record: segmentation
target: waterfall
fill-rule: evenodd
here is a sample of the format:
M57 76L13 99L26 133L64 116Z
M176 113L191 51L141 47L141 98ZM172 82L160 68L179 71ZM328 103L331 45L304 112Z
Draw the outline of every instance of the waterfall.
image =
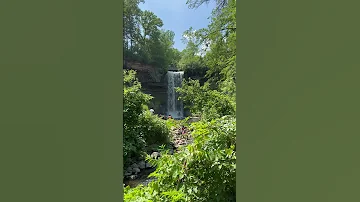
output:
M167 76L167 85L168 89L167 90L167 115L171 115L174 119L179 119L183 118L183 105L182 101L178 100L179 95L175 90L176 87L180 87L183 77L184 72L180 71L178 72L168 71Z

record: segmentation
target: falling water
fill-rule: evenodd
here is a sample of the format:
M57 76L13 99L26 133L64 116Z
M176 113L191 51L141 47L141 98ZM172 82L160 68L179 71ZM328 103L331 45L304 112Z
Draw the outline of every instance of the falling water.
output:
M168 71L167 76L167 86L168 84L167 97L168 101L167 102L167 111L168 115L170 115L175 119L179 119L183 118L183 105L182 101L178 100L179 95L175 90L176 87L180 87L183 77L184 72L180 71L178 72Z

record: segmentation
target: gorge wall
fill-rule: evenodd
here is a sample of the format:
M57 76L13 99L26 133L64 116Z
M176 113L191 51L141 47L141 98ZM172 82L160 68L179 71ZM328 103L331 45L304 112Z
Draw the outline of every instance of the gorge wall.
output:
M168 115L167 108L168 97L167 95L168 91L167 78L167 71L161 72L156 68L150 65L143 64L139 62L128 61L124 61L123 69L134 70L137 72L136 76L141 83L142 87L142 91L147 94L149 94L154 97L149 103L149 107L154 109L156 114ZM188 70L184 72L184 76L183 78L187 79L189 78L199 80L202 85L206 81L205 76L207 68L202 69L198 69L191 71ZM189 117L190 113L189 110L184 109L184 115ZM169 68L168 71L177 71L177 68Z
M167 91L166 76L166 72L161 72L152 66L143 64L138 62L124 61L124 69L129 69L134 70L138 73L136 75L142 86L142 91L147 94L149 94L154 97L149 103L149 107L154 109L156 114L161 114L165 115L167 112Z

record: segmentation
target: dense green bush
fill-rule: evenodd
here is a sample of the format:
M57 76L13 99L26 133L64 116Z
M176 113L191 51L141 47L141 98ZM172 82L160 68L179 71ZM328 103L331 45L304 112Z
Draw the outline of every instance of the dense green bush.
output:
M123 90L124 100L123 102L124 106L123 112L124 124L123 122L124 130L124 143L123 148L125 165L130 164L129 159L139 157L139 151L143 151L146 144L143 134L140 127L140 119L142 112L143 114L144 107L151 98L152 97L141 92L141 85L135 77L136 71L124 71L124 92Z
M158 160L147 159L153 164L157 165L156 171L149 176L155 176L158 180L151 182L147 187L141 186L131 189L129 187L125 188L124 201L197 201L201 202L214 201L224 201L228 202L235 201L236 167L236 150L235 146L236 138L236 121L234 117L226 116L209 122L201 122L193 123L191 128L193 131L192 133L195 139L194 144L188 145L182 152L167 156L166 151L162 152L162 157Z
M146 105L152 97L148 95L141 92L141 85L138 81L135 76L136 72L132 70L128 71L124 70L124 108L123 112L124 124L124 143L123 147L124 155L124 162L126 167L131 163L131 159L136 159L141 158L142 152L144 152L147 145L155 143L159 143L160 144L168 142L169 129L166 126L165 122L156 116L150 114L148 110Z
M202 118L209 120L215 119L227 115L235 115L236 109L236 105L235 100L231 96L220 91L210 89L209 83L205 83L205 85L200 85L199 80L191 80L187 81L183 81L182 87L176 90L180 93L180 97L184 102L186 107L190 109L192 113L198 113L202 114Z
M154 115L149 111L145 111L140 118L140 124L141 122L140 128L143 133L144 133L144 137L147 145L158 144L168 143L169 141L169 129L166 124L165 121Z

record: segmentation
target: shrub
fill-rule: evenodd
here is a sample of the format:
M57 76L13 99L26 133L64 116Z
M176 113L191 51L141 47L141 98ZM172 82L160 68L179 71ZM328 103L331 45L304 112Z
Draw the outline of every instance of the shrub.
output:
M166 124L169 130L170 129L173 127L177 127L178 126L178 122L176 120L172 119L168 119L166 120Z
M201 86L198 80L190 80L188 81L183 81L181 88L177 88L177 90L180 94L180 98L184 101L186 107L190 109L192 113L200 113L205 120L212 120L227 115L235 115L236 110L236 106L235 99L231 96L220 91L210 89L209 83L204 83L206 84Z
M128 71L124 70L124 107L123 111L124 125L124 143L123 147L124 155L124 163L125 167L132 163L130 159L136 159L141 158L142 154L145 150L146 146L153 143L166 143L168 140L169 131L164 121L159 118L155 116L150 114L146 105L152 97L148 95L141 92L141 85L139 81L135 78L136 72L132 70Z
M145 111L140 118L140 128L143 134L144 134L144 138L147 145L156 144L161 144L168 143L169 141L169 130L164 120L163 120L155 115L152 115L150 111Z
M166 154L166 151L162 151L162 156L159 160L147 159L153 164L157 165L157 170L149 176L156 177L156 181L151 182L147 187L140 186L133 189L125 188L124 201L197 201L201 202L214 201L235 201L235 190L236 178L235 174L236 168L236 150L235 146L236 138L236 132L235 118L230 116L226 116L210 122L202 122L193 123L191 127L195 139L194 144L188 145L182 152L171 155Z
M131 163L129 159L139 157L139 151L143 151L146 144L143 134L139 126L141 113L143 113L144 107L151 98L152 97L141 92L141 85L138 81L135 76L136 72L132 70L128 71L124 70L124 89L123 93L124 97L123 104L124 104L123 113L124 123L123 121L124 133L124 142L123 146L125 166Z

